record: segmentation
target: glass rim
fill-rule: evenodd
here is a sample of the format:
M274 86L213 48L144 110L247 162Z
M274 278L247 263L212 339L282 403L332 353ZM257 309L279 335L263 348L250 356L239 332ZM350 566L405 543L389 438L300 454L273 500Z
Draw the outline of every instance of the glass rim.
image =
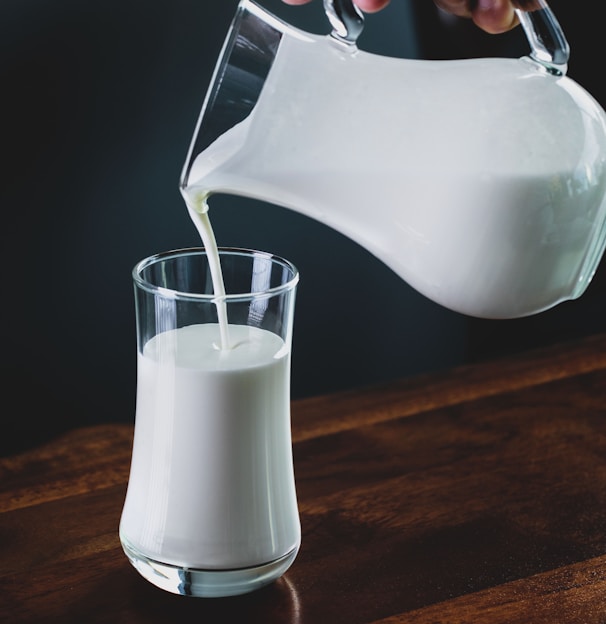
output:
M142 277L142 273L145 269L166 259L188 256L207 256L207 251L205 247L187 247L160 252L149 256L136 263L132 270L132 277L136 286L152 294L159 294L168 298L214 302L219 301L233 301L264 297L271 297L293 289L299 281L299 272L296 266L288 260L278 255L268 252L251 248L229 247L218 247L219 256L262 257L291 271L291 278L279 285L264 290L233 293L229 293L219 296L214 293L195 293L159 286Z

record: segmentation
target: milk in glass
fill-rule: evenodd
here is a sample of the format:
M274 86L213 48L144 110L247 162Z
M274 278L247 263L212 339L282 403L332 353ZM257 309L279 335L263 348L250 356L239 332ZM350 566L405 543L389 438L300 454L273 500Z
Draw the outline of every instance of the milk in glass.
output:
M290 331L283 328L289 325L291 298L282 299L271 313L280 318L275 332L260 327L269 299L285 295L267 293L269 281L263 283L263 273L274 260L263 258L244 269L253 294L241 294L247 314L246 324L228 322L229 305L240 305L226 300L219 253L204 204L187 205L201 235L212 277L214 297L203 302L177 302L178 296L158 291L152 300L155 334L138 350L136 420L129 484L119 532L125 552L144 577L168 591L204 596L226 596L253 590L281 576L295 558L300 542L300 526L295 489L290 424ZM217 322L204 322L181 325L177 305L216 307ZM138 323L145 323L146 312L139 310ZM176 327L161 328L162 323L174 323ZM291 292L297 281L291 277Z

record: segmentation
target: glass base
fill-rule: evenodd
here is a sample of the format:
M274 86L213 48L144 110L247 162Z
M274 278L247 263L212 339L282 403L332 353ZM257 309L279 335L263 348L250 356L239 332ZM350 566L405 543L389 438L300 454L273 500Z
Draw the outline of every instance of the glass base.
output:
M121 538L122 548L133 566L149 582L166 591L176 594L200 597L224 597L238 595L254 591L274 581L283 575L293 562L298 552L298 546L282 557L273 561L258 566L232 570L207 570L178 566L161 562L151 559L134 548L125 540Z

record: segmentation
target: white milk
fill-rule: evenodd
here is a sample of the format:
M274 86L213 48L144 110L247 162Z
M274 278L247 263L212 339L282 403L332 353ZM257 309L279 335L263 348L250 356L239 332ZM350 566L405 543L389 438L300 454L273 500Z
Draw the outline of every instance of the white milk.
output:
M570 79L545 75L534 63L518 59L479 59L471 61L411 61L374 57L358 50L353 57L337 46L332 50L285 36L255 108L245 120L228 131L196 157L188 176L186 190L192 199L222 192L254 197L296 210L336 229L367 248L416 289L444 306L473 316L512 317L533 313L582 292L593 272L600 228L606 217L606 151L603 113L595 101Z
M210 269L214 295L218 297L216 305L219 323L221 340L219 344L222 349L230 349L230 340L226 306L225 301L221 299L226 293L222 275L219 253L214 233L208 214L208 207L204 197L198 197L196 201L192 201L188 195L183 194L188 211L197 230L201 237L206 253Z
M289 387L290 351L278 335L253 327L229 325L232 349L218 349L221 338L218 324L187 326L160 334L148 342L138 360L136 427L128 491L120 528L121 537L149 558L173 565L210 570L235 569L273 561L297 548L300 541L300 528L294 482L290 432Z
M190 325L158 334L149 341L138 355L137 375L136 425L128 490L120 526L121 539L147 558L178 567L218 571L260 566L297 551L300 541L300 526L294 480L290 426L290 349L279 335L256 327L228 324L226 305L221 299L225 292L217 246L203 196L191 201L185 196L187 208L205 246L217 302L219 324Z

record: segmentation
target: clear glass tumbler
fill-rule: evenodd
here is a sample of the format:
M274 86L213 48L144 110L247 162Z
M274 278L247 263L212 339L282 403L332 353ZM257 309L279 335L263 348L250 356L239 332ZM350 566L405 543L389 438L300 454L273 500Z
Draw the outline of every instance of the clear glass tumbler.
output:
M214 296L209 259L204 249L194 248L161 253L141 261L133 270L138 344L136 416L130 476L120 524L120 539L126 555L140 574L153 584L172 593L206 597L236 595L257 589L280 577L293 563L300 545L300 524L295 486L290 423L290 362L295 295L299 277L297 269L285 259L255 250L220 248L219 253L226 295Z

